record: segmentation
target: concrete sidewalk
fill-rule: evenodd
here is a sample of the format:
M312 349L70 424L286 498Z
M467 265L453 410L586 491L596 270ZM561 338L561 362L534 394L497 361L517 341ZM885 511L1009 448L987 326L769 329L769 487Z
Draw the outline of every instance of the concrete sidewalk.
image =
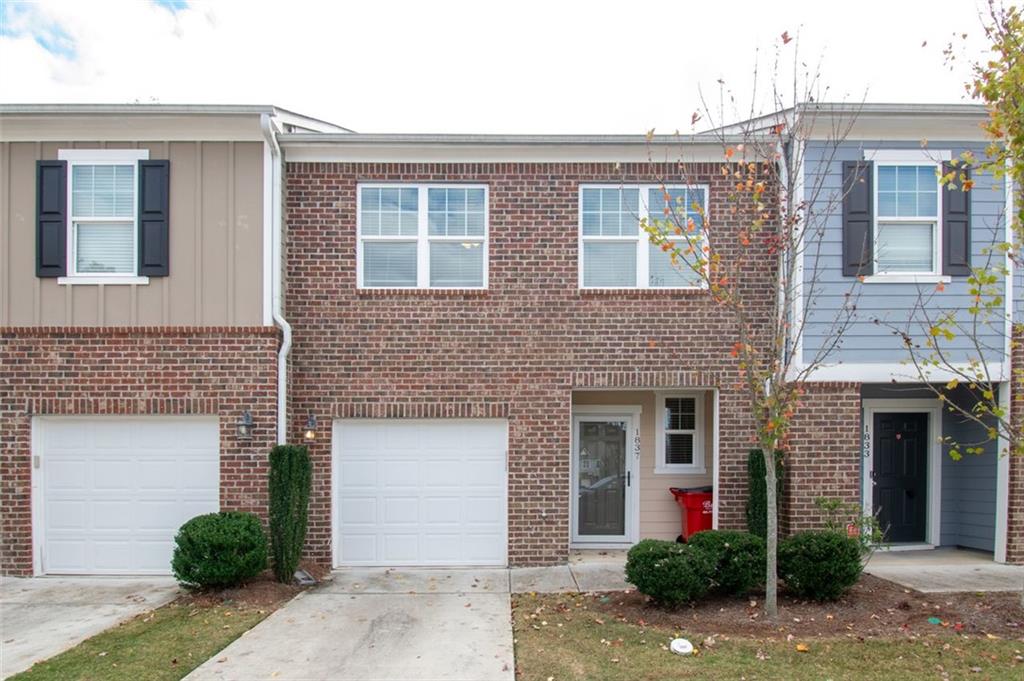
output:
M137 615L160 606L174 599L180 593L177 585L171 577L137 578L102 577L41 577L37 578L3 578L0 582L0 679L30 668L33 663L49 658L74 646L86 639Z
M957 592L1020 591L1024 586L1024 566L1000 564L993 561L991 554L975 551L950 548L894 551L879 550L874 553L865 569L867 573L925 593Z

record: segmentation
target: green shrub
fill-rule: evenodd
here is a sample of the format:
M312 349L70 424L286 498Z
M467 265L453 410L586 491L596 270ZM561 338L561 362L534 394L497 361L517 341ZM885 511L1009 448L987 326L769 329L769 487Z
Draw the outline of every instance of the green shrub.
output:
M746 510L747 530L765 540L767 536L767 498L766 471L762 449L752 449L748 454L748 500ZM776 452L777 506L782 496L782 483L783 477L782 452Z
M721 593L734 594L743 594L764 583L766 568L766 549L764 540L758 536L747 532L726 530L706 530L691 536L687 542L690 546L704 551L713 561L715 566L713 579L716 585L715 590Z
M221 512L197 516L186 522L176 535L172 564L173 574L180 583L190 588L235 586L259 574L267 565L267 542L258 518L253 514L237 512Z
M825 530L798 533L780 542L778 553L780 577L784 580L788 591L797 596L817 600L836 600L859 580L862 569L860 542L839 532Z
M660 540L646 539L633 546L628 553L626 567L626 579L641 592L661 604L676 605L698 599L708 592L712 584L714 561L704 551L685 544Z
M278 445L271 450L269 458L270 469L269 480L269 524L273 571L277 580L283 583L290 583L293 579L301 557L307 531L307 511L310 492L312 467L306 446Z

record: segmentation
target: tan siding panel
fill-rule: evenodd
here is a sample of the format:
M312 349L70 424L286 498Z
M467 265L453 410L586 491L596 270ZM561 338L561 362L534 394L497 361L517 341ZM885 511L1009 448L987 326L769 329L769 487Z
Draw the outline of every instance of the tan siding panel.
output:
M0 230L0 325L151 325L172 324L249 325L262 323L263 146L258 142L84 142L21 142L0 144L0 198ZM171 159L171 276L153 278L148 285L62 286L54 279L35 278L35 162L38 158L57 159L59 149L128 148L148 148L152 157Z
M656 452L655 446L657 409L654 391L580 391L573 394L573 405L612 405L625 406L638 405L642 408L640 429L641 453L639 477L640 501L640 537L673 540L681 533L680 509L669 491L669 487L695 487L711 485L713 466L713 393L707 392L705 403L705 435L704 439L706 475L667 475L654 473Z

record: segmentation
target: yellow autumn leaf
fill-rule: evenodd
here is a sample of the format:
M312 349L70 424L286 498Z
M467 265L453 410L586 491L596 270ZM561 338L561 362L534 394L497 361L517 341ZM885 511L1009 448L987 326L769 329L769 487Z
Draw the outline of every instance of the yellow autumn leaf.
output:
M809 652L809 647L807 644L801 643L796 645L796 651L804 653Z

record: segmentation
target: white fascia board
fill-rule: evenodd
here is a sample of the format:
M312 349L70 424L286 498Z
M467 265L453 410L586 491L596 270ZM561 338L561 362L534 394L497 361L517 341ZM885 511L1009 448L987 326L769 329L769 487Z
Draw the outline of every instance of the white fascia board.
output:
M908 384L928 382L935 383L947 383L951 378L961 378L948 369L932 369L927 372L927 380L923 380L912 366L898 363L844 363L840 364L823 365L816 368L805 378L807 382L899 383ZM988 364L988 370L993 382L1001 382L1007 379L1006 366L1001 362ZM794 379L799 372L806 367L797 365L792 368L790 378Z

